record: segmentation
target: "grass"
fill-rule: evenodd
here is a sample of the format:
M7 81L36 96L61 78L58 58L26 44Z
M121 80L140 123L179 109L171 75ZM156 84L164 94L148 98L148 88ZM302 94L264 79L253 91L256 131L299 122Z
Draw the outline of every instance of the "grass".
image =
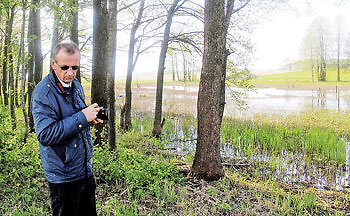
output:
M314 83L312 81L312 74L310 70L300 70L289 72L275 74L263 75L259 76L258 78L253 81L253 83L258 84L274 84L279 83L286 84L322 84L320 85L329 84L347 85L350 81L350 69L346 68L345 69L341 69L341 81L337 83L337 70L334 68L329 68L328 70L327 68L327 73L326 80L328 81L322 82L318 81L316 75L314 75Z
M166 150L165 146L166 142L149 137L151 121L139 116L139 119L134 119L135 130L127 132L119 131L117 149L110 152L106 143L99 146L95 146L93 159L94 169L98 183L96 194L98 211L98 215L345 215L349 213L350 193L345 191L321 191L314 188L305 188L293 185L287 185L270 179L266 179L254 172L256 166L252 164L248 166L234 166L237 168L227 168L225 177L213 183L187 177L188 168L192 161L190 156L187 162L177 155ZM0 161L0 167L1 171L0 176L0 215L50 215L48 192L40 161L38 143L33 133L30 136L27 143L23 143L23 123L18 121L19 129L12 132L9 120L10 116L8 110L0 106ZM168 134L164 139L174 137L172 133L176 132L172 124L176 117L168 121L165 126ZM178 126L177 130L191 129L191 118L185 118L184 126ZM185 132L182 138L187 138L191 135ZM143 124L143 131L139 130ZM177 118L180 123L181 118Z
M296 154L301 153L316 160L331 161L341 164L345 164L346 160L346 144L345 140L349 136L347 124L350 124L350 113L340 113L324 110L309 113L295 114L287 116L274 116L277 119L273 120L273 116L267 117L266 115L255 115L252 120L248 120L231 118L227 118L222 125L222 142L233 146L235 150L240 149L241 153L245 155L258 154L266 154L280 155L286 151Z

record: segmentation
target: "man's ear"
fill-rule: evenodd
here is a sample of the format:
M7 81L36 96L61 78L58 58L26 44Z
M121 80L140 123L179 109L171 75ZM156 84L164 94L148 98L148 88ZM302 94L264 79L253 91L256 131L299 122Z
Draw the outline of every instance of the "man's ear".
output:
M55 62L55 61L52 57L51 59L51 67L53 70Z

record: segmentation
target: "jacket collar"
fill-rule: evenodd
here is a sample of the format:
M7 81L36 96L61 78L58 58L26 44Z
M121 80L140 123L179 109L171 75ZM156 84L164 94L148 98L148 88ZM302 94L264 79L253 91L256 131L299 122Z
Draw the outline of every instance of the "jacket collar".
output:
M56 89L60 94L66 95L66 93L63 87L64 87L60 81L57 77L53 70L51 70L51 72L48 76L48 77L50 81ZM74 88L76 80L74 79L71 83L71 87Z

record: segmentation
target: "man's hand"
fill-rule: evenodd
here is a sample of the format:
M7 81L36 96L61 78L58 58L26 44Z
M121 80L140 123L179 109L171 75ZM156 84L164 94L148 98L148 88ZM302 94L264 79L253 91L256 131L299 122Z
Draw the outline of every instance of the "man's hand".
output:
M101 108L99 107L97 103L95 103L83 109L82 111L84 114L88 122L93 124L102 123L103 123L103 121L99 119L96 119L98 113Z

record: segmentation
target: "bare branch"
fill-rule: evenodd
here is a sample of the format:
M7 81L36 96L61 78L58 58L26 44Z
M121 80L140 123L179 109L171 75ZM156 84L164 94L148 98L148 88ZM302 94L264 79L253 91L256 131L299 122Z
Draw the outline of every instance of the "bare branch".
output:
M248 3L252 0L247 0L245 3L238 8L232 11L231 15L238 12L239 11L248 5Z
M122 11L129 8L134 5L138 3L140 0L137 0L123 7L118 10L117 9L117 14Z

